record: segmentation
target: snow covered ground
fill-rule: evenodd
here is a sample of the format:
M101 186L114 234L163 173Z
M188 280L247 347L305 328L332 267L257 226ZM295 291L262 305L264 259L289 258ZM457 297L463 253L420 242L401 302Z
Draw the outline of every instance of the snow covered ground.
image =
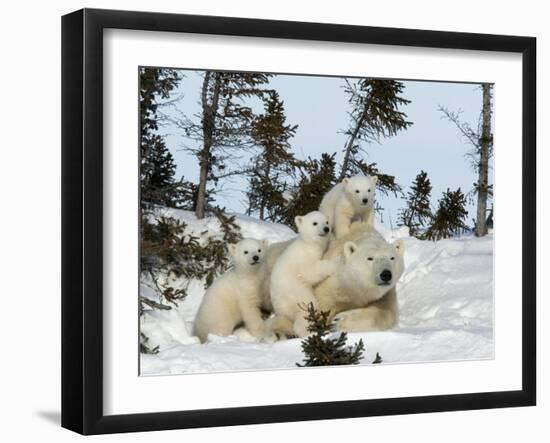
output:
M376 228L390 241L399 238L405 238L405 272L397 286L400 312L399 326L389 332L349 333L348 344L354 343L362 338L366 346L366 356L362 364L370 364L378 351L386 363L415 362L481 359L493 358L493 235L480 238L471 236L434 242L409 238L405 229L390 231L380 225ZM213 337L207 344L200 344L197 338L191 335L193 320L205 291L202 281L193 281L189 283L187 298L171 311L147 311L141 318L141 331L149 337L148 346L159 346L159 353L154 355L141 354L141 375L150 375L261 369L293 368L303 359L299 338L270 344L257 342L250 336ZM237 215L237 222L244 237L264 238L271 242L284 241L296 235L286 226L259 221L253 218ZM216 219L197 220L187 211L166 210L169 214L186 222L189 229L202 236L215 234L219 225ZM142 295L155 299L155 293L142 281Z

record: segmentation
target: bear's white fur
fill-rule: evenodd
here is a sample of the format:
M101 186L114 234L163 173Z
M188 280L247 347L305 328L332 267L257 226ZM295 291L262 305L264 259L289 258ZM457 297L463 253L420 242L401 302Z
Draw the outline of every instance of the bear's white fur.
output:
M275 262L286 248L291 244L293 240L289 240L287 241L274 243L268 246L262 259L259 271L261 304L261 308L267 313L273 313L273 305L271 301L270 289L271 281L271 275Z
M325 259L338 258L340 261L336 273L314 288L320 310L330 311L338 330L349 331L369 331L390 329L396 325L398 316L396 284L404 270L404 244L401 239L389 244L377 231L358 224L345 236L331 242L329 249L325 255Z
M261 314L260 307L262 302L260 292L261 274L259 270L263 256L267 247L267 242L253 239L243 239L238 244L229 244L229 252L231 256L233 267L215 280L206 293L203 299L194 322L194 333L203 342L207 340L208 334L213 334L225 336L230 335L239 324L244 323L245 328L255 337L259 339L267 338L266 326Z
M319 210L328 217L334 234L338 240L349 233L352 222L358 220L371 226L373 225L375 189L377 181L377 176L371 176L357 175L350 178L346 178L340 183L334 186L323 198Z
M337 260L337 270L315 287L314 292L317 308L331 312L330 319L335 321L338 329L345 331L374 331L390 329L397 324L398 318L397 292L395 286L404 271L404 245L402 239L391 244L384 240L378 232L362 223L354 223L349 233L341 239L332 239L323 259ZM293 324L282 316L271 321L271 326L278 336L293 335ZM386 263L393 277L388 285L380 285L380 273ZM283 253L288 243L281 243L271 252L274 255ZM371 262L368 257L374 258Z
M275 334L280 321L292 325L292 334L302 337L307 335L307 323L304 309L307 304L312 303L317 306L313 291L313 287L333 273L336 267L336 262L328 260L321 260L327 248L330 235L329 219L319 211L313 211L304 216L298 216L295 220L299 236L286 247L275 262L271 273L270 286L271 300L276 316L272 323Z

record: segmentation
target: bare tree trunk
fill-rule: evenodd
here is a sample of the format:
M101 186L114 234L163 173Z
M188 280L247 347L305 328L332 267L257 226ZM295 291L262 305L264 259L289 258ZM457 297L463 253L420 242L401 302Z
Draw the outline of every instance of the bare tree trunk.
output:
M203 147L198 154L199 160L200 171L196 205L195 212L197 218L200 219L204 218L206 209L206 188L211 159L211 148L214 140L213 139L221 82L221 78L219 73L214 73L214 83L211 103L208 103L208 92L212 75L212 72L207 71L204 78L201 95L202 111Z
M483 96L482 121L482 130L479 148L480 153L479 164L477 212L475 231L475 235L479 237L487 235L486 217L487 213L488 187L488 176L490 152L492 143L491 120L491 84L482 84Z
M265 165L263 173L264 173L264 178L265 180L269 180L270 176L270 158L267 156L265 156L264 161L264 165ZM266 207L264 199L260 199L260 203L259 214L260 220L265 220L265 207Z
M196 217L199 219L203 219L205 215L206 201L206 188L208 169L208 163L207 159L209 155L209 147L204 146L199 163L200 167L199 183L197 195L197 199L195 211Z

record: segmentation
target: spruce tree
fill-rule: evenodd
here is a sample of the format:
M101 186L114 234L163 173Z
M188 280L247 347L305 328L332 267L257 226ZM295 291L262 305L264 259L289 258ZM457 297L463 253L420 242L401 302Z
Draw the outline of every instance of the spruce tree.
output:
M330 312L326 311L319 311L315 309L312 303L307 304L307 314L306 318L309 324L307 329L310 335L302 340L302 350L305 355L303 360L303 364L296 363L298 367L315 366L324 366L357 364L362 360L365 347L362 340L352 346L347 346L347 332L341 332L337 337L331 338L329 335L335 331L335 325L329 321Z
M467 217L468 213L465 207L466 203L466 198L459 187L456 191L450 191L448 188L438 203L438 208L433 218L432 223L424 235L425 238L431 240L438 240L444 238L449 238L465 232L468 228L464 221Z
M140 171L141 206L155 205L176 206L182 199L182 183L177 182L175 178L176 166L172 155L167 148L163 139L158 133L158 111L159 100L167 99L172 91L179 83L180 77L177 71L172 69L154 68L145 67L140 69L140 152L141 156Z
M432 187L429 179L425 171L421 171L416 177L406 198L406 208L402 209L399 216L399 225L409 227L409 235L419 237L421 229L430 222L433 216L430 204L430 198Z
M336 167L335 154L330 155L324 152L319 159L309 158L299 164L299 176L297 184L290 191L290 198L286 205L281 221L290 226L294 226L294 216L307 214L309 212L318 210L323 196L333 187L336 182Z
M284 104L280 99L278 93L273 91L265 102L265 109L263 114L257 116L253 124L251 134L255 143L260 149L259 154L255 156L252 162L253 167L250 173L249 186L247 193L249 204L248 213L257 213L260 219L276 222L280 221L284 211L285 203L284 194L287 188L287 178L293 175L297 162L292 152L289 140L294 136L298 125L286 125L286 117L284 113Z

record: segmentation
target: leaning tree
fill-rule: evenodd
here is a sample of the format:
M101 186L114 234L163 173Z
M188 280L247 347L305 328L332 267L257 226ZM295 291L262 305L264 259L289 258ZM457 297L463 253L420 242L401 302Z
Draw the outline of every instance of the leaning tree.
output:
M346 79L344 89L348 97L348 101L351 106L349 127L343 132L347 137L343 151L343 159L338 178L339 182L347 176L359 173L378 176L377 188L385 193L390 192L396 193L401 190L394 177L380 172L375 164L369 164L364 159L367 153L365 145L373 142L379 143L382 138L394 136L400 131L408 128L413 123L407 120L407 115L401 111L401 107L409 103L402 95L404 84L400 81L365 78L353 81Z

